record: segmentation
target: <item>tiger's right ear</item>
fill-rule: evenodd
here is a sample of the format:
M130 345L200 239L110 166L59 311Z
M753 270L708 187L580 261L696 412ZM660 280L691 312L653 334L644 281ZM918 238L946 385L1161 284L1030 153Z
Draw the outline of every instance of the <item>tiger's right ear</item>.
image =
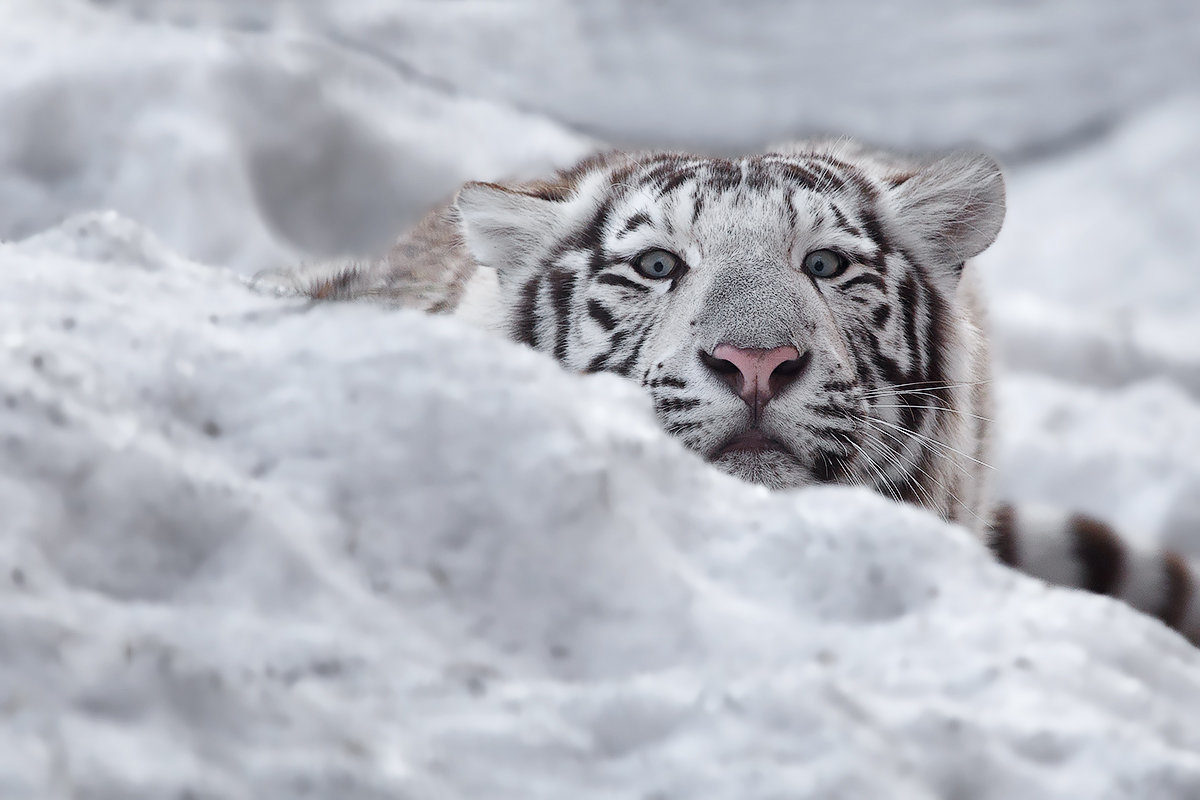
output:
M479 264L497 269L500 274L523 267L542 249L560 235L564 223L561 203L490 183L468 182L459 192L453 204L459 220L460 230L468 250Z

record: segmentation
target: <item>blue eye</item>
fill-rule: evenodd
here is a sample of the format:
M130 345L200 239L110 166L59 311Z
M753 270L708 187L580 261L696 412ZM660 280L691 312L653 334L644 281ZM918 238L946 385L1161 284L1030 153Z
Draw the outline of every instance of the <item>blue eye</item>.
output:
M803 266L806 272L814 277L823 278L829 278L834 277L841 273L847 266L846 260L836 252L826 249L810 252L804 259Z
M668 251L657 249L648 251L637 258L635 267L639 273L646 277L654 279L663 279L671 277L678 269L682 260Z

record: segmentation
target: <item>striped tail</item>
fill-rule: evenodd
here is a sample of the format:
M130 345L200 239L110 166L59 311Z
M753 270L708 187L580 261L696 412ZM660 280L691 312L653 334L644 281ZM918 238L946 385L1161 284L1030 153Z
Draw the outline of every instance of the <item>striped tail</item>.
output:
M996 556L1004 563L1053 584L1080 588L1121 599L1139 610L1156 617L1200 646L1200 586L1196 571L1182 556L1170 551L1144 551L1125 541L1108 525L1091 517L1040 507L1002 504L996 508L988 542Z

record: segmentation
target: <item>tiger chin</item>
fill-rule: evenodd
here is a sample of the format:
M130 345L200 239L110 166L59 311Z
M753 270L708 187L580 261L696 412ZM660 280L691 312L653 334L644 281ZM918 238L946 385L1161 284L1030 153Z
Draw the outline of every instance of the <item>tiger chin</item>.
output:
M935 158L906 157L840 139L801 142L732 160L673 152L603 153L541 180L511 184L467 183L451 205L434 210L377 263L299 275L302 290L317 299L367 298L470 318L550 356L572 372L614 372L644 386L664 429L721 470L774 489L832 483L865 486L897 501L918 505L977 534L1001 561L1045 580L1117 596L1193 638L1200 632L1200 604L1189 565L1173 554L1137 552L1104 523L1080 515L992 503L987 482L992 420L991 371L982 297L970 260L992 244L1004 221L1005 191L1001 168L986 154L957 152Z

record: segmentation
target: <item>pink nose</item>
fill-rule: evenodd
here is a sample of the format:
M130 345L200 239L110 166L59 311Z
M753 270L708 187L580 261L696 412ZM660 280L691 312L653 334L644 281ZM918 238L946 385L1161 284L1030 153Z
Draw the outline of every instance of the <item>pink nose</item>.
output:
M717 346L711 355L703 359L708 367L722 378L757 414L773 396L796 380L803 372L809 360L809 352L801 355L795 347L783 346L770 349L741 348L725 343Z

